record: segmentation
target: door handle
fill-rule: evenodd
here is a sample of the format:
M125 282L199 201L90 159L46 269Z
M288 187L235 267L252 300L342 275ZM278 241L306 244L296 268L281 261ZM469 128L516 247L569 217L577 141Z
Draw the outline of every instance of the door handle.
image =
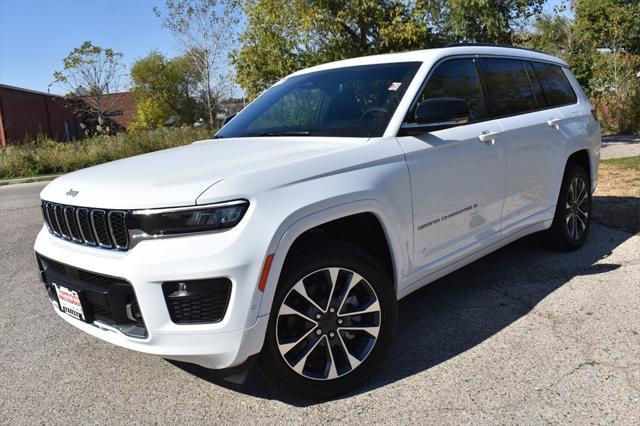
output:
M562 119L554 118L549 118L551 119L547 120L547 124L551 127L558 129L560 122L561 124Z
M494 145L496 140L498 139L501 133L499 132L495 132L483 131L479 136L479 140L482 142L488 143L490 145Z

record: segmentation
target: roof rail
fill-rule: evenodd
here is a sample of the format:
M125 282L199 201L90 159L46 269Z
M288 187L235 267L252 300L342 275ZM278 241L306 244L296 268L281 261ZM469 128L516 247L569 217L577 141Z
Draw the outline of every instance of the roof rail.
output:
M534 52L538 53L547 54L548 56L548 53L533 49L522 47L510 45L493 43L487 42L460 42L458 43L449 43L444 46L445 48L454 47L476 46L481 47L499 47L516 49Z

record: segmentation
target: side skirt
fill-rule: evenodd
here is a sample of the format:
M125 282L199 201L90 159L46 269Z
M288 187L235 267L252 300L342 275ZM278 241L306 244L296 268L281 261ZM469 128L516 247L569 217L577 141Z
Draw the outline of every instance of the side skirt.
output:
M438 270L429 272L427 275L416 280L398 292L398 301L411 293L436 280L454 271L463 267L484 256L493 252L502 247L527 235L547 229L551 226L552 219L539 222L522 229L497 241L494 243L465 257L451 263Z

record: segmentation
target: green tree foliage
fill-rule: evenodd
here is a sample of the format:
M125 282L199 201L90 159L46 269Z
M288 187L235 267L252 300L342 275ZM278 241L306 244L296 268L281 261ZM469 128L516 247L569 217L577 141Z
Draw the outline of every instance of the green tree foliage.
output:
M236 67L238 81L250 98L254 97L264 89L295 70L325 62L358 56L420 48L431 39L424 12L420 7L404 1L374 0L294 0L284 3L274 0L247 0L244 5L247 21L247 27L241 38L242 48L233 54L233 62Z
M194 122L198 105L192 94L197 85L197 78L190 57L185 56L168 59L161 53L154 51L135 62L131 69L131 81L136 100L137 115L136 119L132 125L133 129L144 129L162 127L170 118L175 118L178 124L188 124Z
M566 56L567 60L577 74L581 82L591 96L605 130L624 133L640 130L640 38L640 4L635 0L575 0L575 21L572 31L575 44Z
M553 55L563 55L572 50L573 46L572 39L572 23L565 15L559 15L545 14L537 17L533 24L533 32L524 35L524 44L528 47Z
M276 0L245 0L243 6L246 17L246 26L241 38L242 47L232 54L232 61L236 68L238 81L250 98L293 71L324 62L360 56L442 46L448 42L471 41L511 42L516 22L538 12L544 0L291 0L287 2Z
M444 22L443 26L449 38L458 41L483 42L492 42L504 44L509 44L513 42L519 26L525 25L527 19L541 13L544 0L445 0L441 8Z
M93 44L89 41L85 41L82 45L74 49L63 60L63 69L54 72L54 84L60 84L68 90L67 97L71 99L70 105L74 107L77 113L90 118L98 123L95 129L100 132L108 114L114 110L113 98L107 95L118 92L121 85L123 74L122 54L109 48L103 48Z
M635 54L640 54L640 3L636 0L575 0L575 32L580 35L583 41L595 47L605 47L615 51L623 50Z

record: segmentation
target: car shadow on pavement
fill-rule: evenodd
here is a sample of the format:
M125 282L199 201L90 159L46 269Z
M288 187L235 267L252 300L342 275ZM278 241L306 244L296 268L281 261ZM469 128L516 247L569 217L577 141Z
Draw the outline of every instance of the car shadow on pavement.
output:
M372 374L371 380L363 386L333 399L342 399L379 388L432 368L476 346L527 314L544 298L575 277L606 273L622 266L602 260L632 235L608 227L596 225L592 227L590 237L585 246L575 252L553 252L543 246L538 235L532 235L507 246L411 294L399 302L398 326L392 349L383 366ZM268 381L255 367L243 384L236 384L220 379L218 373L195 365L170 361L172 364L202 379L234 391L266 399L275 399L288 404L301 407L314 405L322 401L303 400L282 391Z
M613 226L614 225L631 233L636 233L640 232L640 197L603 195L594 195L592 199L593 205L593 213L592 220L603 225Z

